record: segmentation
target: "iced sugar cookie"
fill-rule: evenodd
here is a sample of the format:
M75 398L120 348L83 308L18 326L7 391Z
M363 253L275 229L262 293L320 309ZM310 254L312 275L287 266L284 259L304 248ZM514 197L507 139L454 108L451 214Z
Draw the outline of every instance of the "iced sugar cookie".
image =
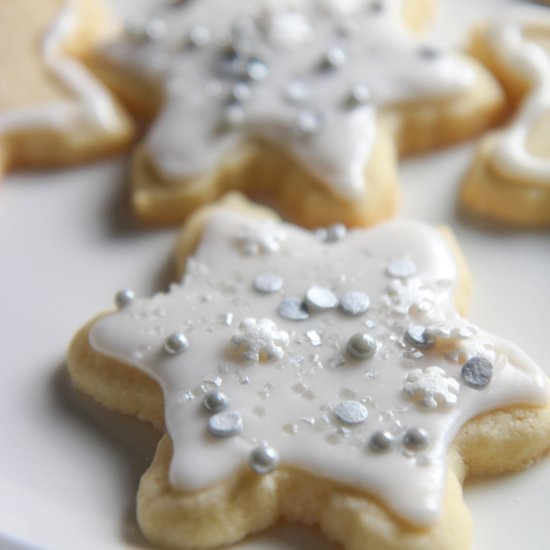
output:
M140 218L155 222L178 222L199 206L216 198L228 189L239 189L252 197L271 203L286 217L308 227L341 222L351 225L367 225L390 216L397 206L396 155L424 151L471 136L493 124L501 111L503 98L497 83L477 62L421 40L411 28L427 22L430 2L423 0L388 1L286 0L281 2L255 1L196 0L169 7L142 21L128 21L126 36L102 49L92 66L138 113L152 117L153 125L135 155L133 174L133 203Z
M519 226L550 226L550 8L522 6L509 11L492 21L480 26L473 35L472 52L501 80L515 107L515 113L509 123L503 128L491 133L482 139L473 164L465 179L461 193L461 201L471 211L481 216Z
M418 222L398 221L347 232L340 226L313 233L282 222L268 212L234 198L224 204L202 209L192 216L182 234L176 254L183 279L164 294L138 299L128 290L116 294L119 311L98 316L77 334L70 348L68 364L74 384L106 406L148 420L166 433L139 487L137 515L144 534L156 545L183 549L210 548L230 544L283 518L318 525L325 535L352 550L467 549L471 540L470 518L462 498L461 483L467 473L503 472L527 465L550 447L549 383L539 367L515 345L475 327L459 314L467 300L468 278L452 236Z
M12 2L4 0L0 4L0 172L10 168L48 167L75 163L119 150L129 145L133 134L132 124L106 89L81 63L79 58L107 34L109 19L101 8L101 3L88 0L19 0Z

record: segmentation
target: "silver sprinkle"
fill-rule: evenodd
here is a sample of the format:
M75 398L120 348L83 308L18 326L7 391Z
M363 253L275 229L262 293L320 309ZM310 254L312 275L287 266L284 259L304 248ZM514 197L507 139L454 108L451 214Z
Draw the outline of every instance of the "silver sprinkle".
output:
M370 90L366 85L362 84L357 84L352 87L349 96L349 102L352 107L364 105L368 103L371 97Z
M406 448L410 450L416 451L424 449L428 446L430 438L428 433L425 429L419 428L409 428L406 432L403 439L403 443Z
M336 308L339 302L338 299L330 289L322 287L315 286L310 288L306 291L305 298L305 304L310 311L325 311Z
M123 309L128 306L134 301L135 297L135 293L130 289L122 289L116 293L115 298L115 304L118 309Z
M251 89L247 83L243 82L236 82L232 88L231 93L231 99L238 102L244 102L250 99L251 95Z
M366 293L359 291L351 291L344 293L340 299L340 307L345 314L353 316L361 315L367 311L370 305L370 299Z
M347 57L346 53L340 46L335 46L328 49L325 54L323 63L326 68L334 69L343 66L346 61Z
M218 413L225 409L229 406L229 400L227 396L222 392L218 390L211 390L205 394L204 398L202 403L204 408L208 411Z
M427 349L433 346L435 342L435 339L432 333L423 325L410 325L407 329L405 333L405 340L410 344L418 348Z
M377 350L377 344L376 340L366 333L355 333L348 341L346 349L349 354L358 359L364 360L372 358L375 354Z
M493 373L493 365L486 357L480 356L474 356L467 361L462 367L461 371L461 375L466 385L474 389L483 389L490 383Z
M278 274L273 272L265 272L258 275L255 279L253 285L255 290L259 292L268 294L276 292L280 290L283 286L284 281L282 277Z
M294 297L289 297L282 300L278 308L278 314L282 317L291 320L299 321L308 319L310 316L301 299Z
M406 257L400 258L395 258L389 261L386 268L386 272L389 276L397 278L404 279L408 278L414 275L417 271L417 266L410 258Z
M268 446L262 445L257 447L250 453L249 462L250 468L256 473L260 475L265 475L273 471L277 467L279 460L279 456L276 450Z
M295 131L299 136L308 137L318 134L323 126L323 118L321 114L313 110L306 109L299 112L296 118L294 126Z
M352 425L361 423L367 420L368 416L368 409L360 402L352 400L347 400L339 403L334 409L335 416L343 423Z
M328 243L332 243L337 242L343 239L347 234L347 229L345 225L341 224L333 224L327 228L326 236L324 240Z
M183 333L175 333L170 335L165 339L164 344L164 349L168 354L172 355L176 355L181 353L185 351L189 347L189 343L186 337Z
M390 450L395 446L396 442L395 436L390 432L386 430L377 431L370 437L368 446L371 450L379 453L386 452Z
M387 7L386 2L385 0L374 0L371 4L370 8L373 13L380 13L385 11Z
M133 18L125 21L124 24L124 29L127 35L135 39L141 39L145 37L145 20L141 18Z
M145 28L145 33L148 38L152 40L159 40L166 35L167 29L166 22L161 19L153 18L146 23Z
M259 60L253 59L247 64L246 69L246 73L248 77L252 80L257 82L265 80L268 75L268 68L266 64Z
M244 121L245 117L245 112L243 108L240 104L229 104L225 109L223 115L223 121L226 126L233 128L241 126Z
M289 102L293 104L302 104L308 100L311 94L311 89L309 85L305 82L301 80L292 80L287 83L284 88L283 94L285 99Z
M243 424L242 419L239 413L234 411L226 411L215 414L208 419L208 429L211 434L217 437L228 437L236 435L242 432L243 428Z
M206 46L210 42L211 38L211 32L206 26L202 25L196 25L190 29L189 33L188 38L189 43L193 46L198 47Z

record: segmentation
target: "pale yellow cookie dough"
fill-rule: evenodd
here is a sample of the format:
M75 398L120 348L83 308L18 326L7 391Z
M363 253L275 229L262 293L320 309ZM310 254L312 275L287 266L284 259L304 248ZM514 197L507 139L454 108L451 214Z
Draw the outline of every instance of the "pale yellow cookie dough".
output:
M0 7L0 172L10 169L61 166L89 160L124 149L130 145L134 135L133 123L116 101L79 60L87 51L112 34L111 15L106 12L101 2L94 0L79 0L71 3L64 0L18 0L14 2L3 0ZM60 77L45 60L45 37L62 33L62 38L54 48L62 58L61 63L73 65L69 68L73 75L83 73L106 97L104 105L109 111L109 126L91 115L92 106L84 106L85 100ZM66 108L73 109L73 116L54 114Z
M174 177L161 170L149 153L146 144L140 144L135 152L132 173L132 200L135 211L142 221L173 224L182 221L198 207L214 200L230 189L239 190L255 200L271 205L285 218L307 227L323 226L338 222L351 226L367 226L391 217L399 206L397 163L399 156L428 151L472 137L494 125L503 115L504 99L501 89L492 76L474 60L469 60L474 83L463 91L440 98L424 99L392 106L379 112L375 142L364 172L365 186L354 200L337 193L318 175L314 174L287 152L270 143L256 139L245 141L236 153L227 154L214 168L195 177ZM115 63L99 51L90 61L90 65L112 88L132 111L142 118L154 121L164 104L163 94L159 86L122 63ZM435 3L430 0L405 0L402 9L403 18L412 29L421 29L430 21Z
M460 193L460 199L466 210L483 219L496 221L519 227L550 227L550 176L545 180L533 177L528 173L515 175L497 161L494 156L495 150L507 129L505 125L502 130L495 130L482 138L471 166L465 177ZM502 84L508 94L511 105L516 113L535 90L535 85L526 77L523 66L513 67L502 59L491 44L488 25L479 25L473 34L470 49L473 55L492 71ZM547 110L528 127L525 137L525 149L528 155L545 162L550 166L550 111ZM550 58L550 23L520 25L525 36L544 51ZM514 113L509 124L514 125Z
M523 468L541 456L550 446L550 408L526 407L512 408L483 415L467 423L460 431L449 451L446 490L440 518L431 528L420 528L400 520L380 502L361 491L286 465L281 465L270 476L258 476L247 470L237 471L222 482L202 490L187 492L176 489L170 485L168 474L172 453L171 441L167 433L162 437L153 462L141 480L137 500L137 513L140 526L149 540L160 547L188 550L213 548L235 542L249 534L268 527L280 518L317 525L328 538L340 542L348 550L374 549L379 550L465 550L471 545L471 519L462 497L462 484L466 476L507 471ZM163 397L160 387L141 371L95 351L88 340L93 321L80 330L71 344L68 356L68 368L75 386L111 409L138 416L163 431ZM252 204L233 194L220 203L197 210L189 219L176 246L176 258L179 275L183 274L186 258L193 254L200 241L202 231L212 213L218 208L231 208L247 216L269 219L278 219L272 211ZM457 244L448 230L444 231L459 268L459 283L454 297L456 306L464 315L469 296L469 275Z

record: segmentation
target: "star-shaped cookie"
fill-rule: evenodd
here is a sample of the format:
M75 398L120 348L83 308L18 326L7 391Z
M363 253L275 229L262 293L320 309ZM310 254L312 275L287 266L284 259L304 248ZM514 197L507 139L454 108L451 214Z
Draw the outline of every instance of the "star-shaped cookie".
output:
M479 26L473 37L471 50L502 82L515 108L513 118L505 127L491 133L482 139L472 166L465 179L461 192L461 200L467 209L482 217L518 226L533 227L550 227L550 8L524 5L510 8L494 20Z
M497 82L474 60L436 46L419 38L412 28L426 23L429 11L425 0L348 0L252 1L196 0L173 5L141 21L128 21L126 36L100 50L91 66L137 112L155 119L149 132L135 154L133 173L133 204L142 220L177 223L199 206L209 202L232 188L275 206L285 217L309 227L341 222L350 225L367 225L388 217L397 209L396 155L426 151L470 137L495 123L503 109L503 96Z
M549 383L540 368L516 345L478 329L459 315L467 300L467 273L451 236L418 222L394 221L372 229L307 231L280 221L273 214L232 197L222 204L201 209L190 218L176 249L182 280L167 292L142 300L127 290L116 294L119 311L100 316L78 332L69 349L68 368L76 386L110 408L135 415L166 431L152 464L140 483L137 518L144 533L155 544L177 548L211 548L232 543L283 518L317 524L326 535L349 549L464 549L470 547L470 518L461 496L464 475L513 470L529 464L550 446Z
M126 148L133 138L133 125L106 88L86 69L79 59L104 38L111 25L101 3L90 0L18 0L0 4L0 173L7 169L59 166L91 159Z

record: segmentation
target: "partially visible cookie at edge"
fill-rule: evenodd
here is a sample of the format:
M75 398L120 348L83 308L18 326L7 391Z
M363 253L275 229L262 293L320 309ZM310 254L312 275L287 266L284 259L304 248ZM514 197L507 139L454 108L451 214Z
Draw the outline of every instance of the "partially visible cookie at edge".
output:
M468 278L465 266L451 235L418 222L395 221L367 230L345 231L342 227L310 232L282 222L271 212L235 197L197 212L190 219L177 246L178 265L184 270L182 282L151 298L136 298L129 290L117 294L118 312L101 315L78 332L69 349L68 366L74 385L109 408L137 416L167 431L159 444L154 461L140 483L137 514L142 531L155 545L174 548L210 548L231 544L282 519L317 524L327 537L347 548L464 550L471 546L471 518L461 496L465 475L503 472L526 467L550 447L550 411L547 379L540 368L516 345L480 330L458 314L466 308Z
M352 2L308 0L296 2L197 0L166 7L143 20L127 20L125 36L101 49L91 61L91 66L134 111L153 120L151 130L135 152L132 180L133 203L139 218L154 223L178 223L198 207L210 202L233 188L276 208L283 217L310 228L338 222L364 227L392 216L398 205L397 156L423 152L468 138L494 125L502 116L505 105L502 91L492 76L477 61L426 41L414 30L428 24L434 2L427 0Z
M18 168L43 168L68 165L97 158L127 148L134 137L134 124L108 90L85 66L81 60L85 53L113 34L113 16L105 10L102 2L91 0L40 0L18 0L14 2L5 1L0 4L0 172Z
M542 6L524 5L511 7L495 16L494 20L479 25L472 37L471 52L497 76L507 91L515 111L509 123L482 138L474 160L464 180L460 195L461 201L465 208L481 218L521 227L550 227L550 9Z

